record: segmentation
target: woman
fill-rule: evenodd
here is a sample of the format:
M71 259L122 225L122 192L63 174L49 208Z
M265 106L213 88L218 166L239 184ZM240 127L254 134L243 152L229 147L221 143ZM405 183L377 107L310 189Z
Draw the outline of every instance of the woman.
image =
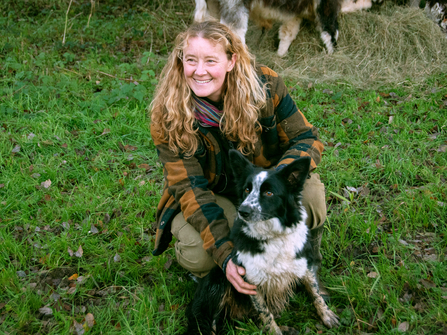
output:
M236 35L224 25L211 21L193 24L187 31L177 37L174 48L163 71L151 108L151 134L164 168L165 188L157 210L157 230L154 255L159 255L166 249L174 234L176 238L175 251L179 264L196 276L203 277L216 264L222 268L228 279L239 292L247 294L256 294L256 287L245 282L241 276L245 274L244 268L235 265L229 257L232 247L228 237L236 212L234 205L228 200L235 196L228 164L228 149L236 148L255 164L262 167L279 169L302 156L312 157L311 170L315 169L321 158L323 146L319 140L317 131L297 108L281 78L273 70L261 65L255 65L254 59ZM322 229L326 216L324 188L317 174L312 174L306 182L302 200L309 216L307 223L311 230L312 237L317 241L314 252L321 262L320 248Z

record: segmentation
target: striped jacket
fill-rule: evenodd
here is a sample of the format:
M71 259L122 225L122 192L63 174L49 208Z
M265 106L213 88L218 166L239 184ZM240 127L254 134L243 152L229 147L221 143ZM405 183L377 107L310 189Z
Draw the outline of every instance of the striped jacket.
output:
M203 247L220 267L232 250L232 243L228 240L229 230L228 223L223 211L216 203L215 195L212 191L222 177L222 149L213 132L197 124L201 141L198 151L190 158L186 159L174 154L169 150L167 141L160 137L157 125L151 124L151 130L152 138L156 147L159 158L163 164L165 184L162 196L158 206L156 218L158 226L153 254L158 255L165 251L172 239L171 229L171 223L175 215L181 211L187 222L193 226L200 234L204 242ZM256 144L254 153L246 157L256 165L268 168L290 163L301 156L310 156L312 170L320 162L323 145L319 139L317 129L311 125L297 108L288 91L282 79L272 70L264 66L258 66L257 71L262 81L267 84L267 105L260 110L259 121L262 127L262 131L258 132L258 140Z

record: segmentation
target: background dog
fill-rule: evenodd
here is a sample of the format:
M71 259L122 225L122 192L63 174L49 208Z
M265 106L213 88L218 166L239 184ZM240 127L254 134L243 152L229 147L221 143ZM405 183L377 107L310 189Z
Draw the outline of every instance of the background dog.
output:
M236 150L230 150L231 167L241 201L238 212L230 237L234 244L234 249L231 256L234 263L244 267L246 271L245 280L257 286L257 295L251 296L238 293L228 281L220 268L215 267L199 284L192 302L187 309L188 329L184 334L216 334L221 327L224 315L236 320L246 316L260 318L268 332L275 334L284 334L274 320L273 315L281 312L285 307L296 283L302 283L311 295L318 313L325 325L330 328L338 325L338 317L328 307L319 292L317 275L318 265L314 260L311 243L308 237L308 229L305 223L307 215L300 198L304 183L308 175L310 163L310 157L303 157L279 171L267 170L255 166Z
M279 30L279 37L280 41L277 53L280 57L286 54L290 45L297 35L299 31L302 20L307 19L315 22L317 28L320 32L320 36L329 54L333 52L339 35L338 28L338 18L339 12L350 12L370 8L373 0L292 0L287 1L271 0L196 0L196 6L194 18L196 22L201 22L212 17L219 19L223 23L231 27L245 44L245 37L248 27L248 18L252 20L259 26L266 29L270 29L274 21L281 21L282 24ZM384 0L374 0L376 2L381 2Z

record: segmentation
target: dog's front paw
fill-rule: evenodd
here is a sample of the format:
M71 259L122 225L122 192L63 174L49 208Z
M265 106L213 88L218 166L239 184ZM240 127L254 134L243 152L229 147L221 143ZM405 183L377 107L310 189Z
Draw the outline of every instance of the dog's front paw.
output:
M280 326L280 330L281 330L283 335L299 335L299 331L298 331L292 327L284 326Z
M324 314L321 318L325 326L329 328L338 327L339 325L339 317L332 311L328 308L327 309Z

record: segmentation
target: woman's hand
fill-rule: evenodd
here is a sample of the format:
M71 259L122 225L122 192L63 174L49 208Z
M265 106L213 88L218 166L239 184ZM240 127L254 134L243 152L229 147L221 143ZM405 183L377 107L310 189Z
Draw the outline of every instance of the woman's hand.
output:
M243 280L242 276L245 275L245 270L243 267L235 265L230 258L227 264L226 269L226 276L228 280L234 287L238 292L249 295L256 295L256 286L248 283Z

